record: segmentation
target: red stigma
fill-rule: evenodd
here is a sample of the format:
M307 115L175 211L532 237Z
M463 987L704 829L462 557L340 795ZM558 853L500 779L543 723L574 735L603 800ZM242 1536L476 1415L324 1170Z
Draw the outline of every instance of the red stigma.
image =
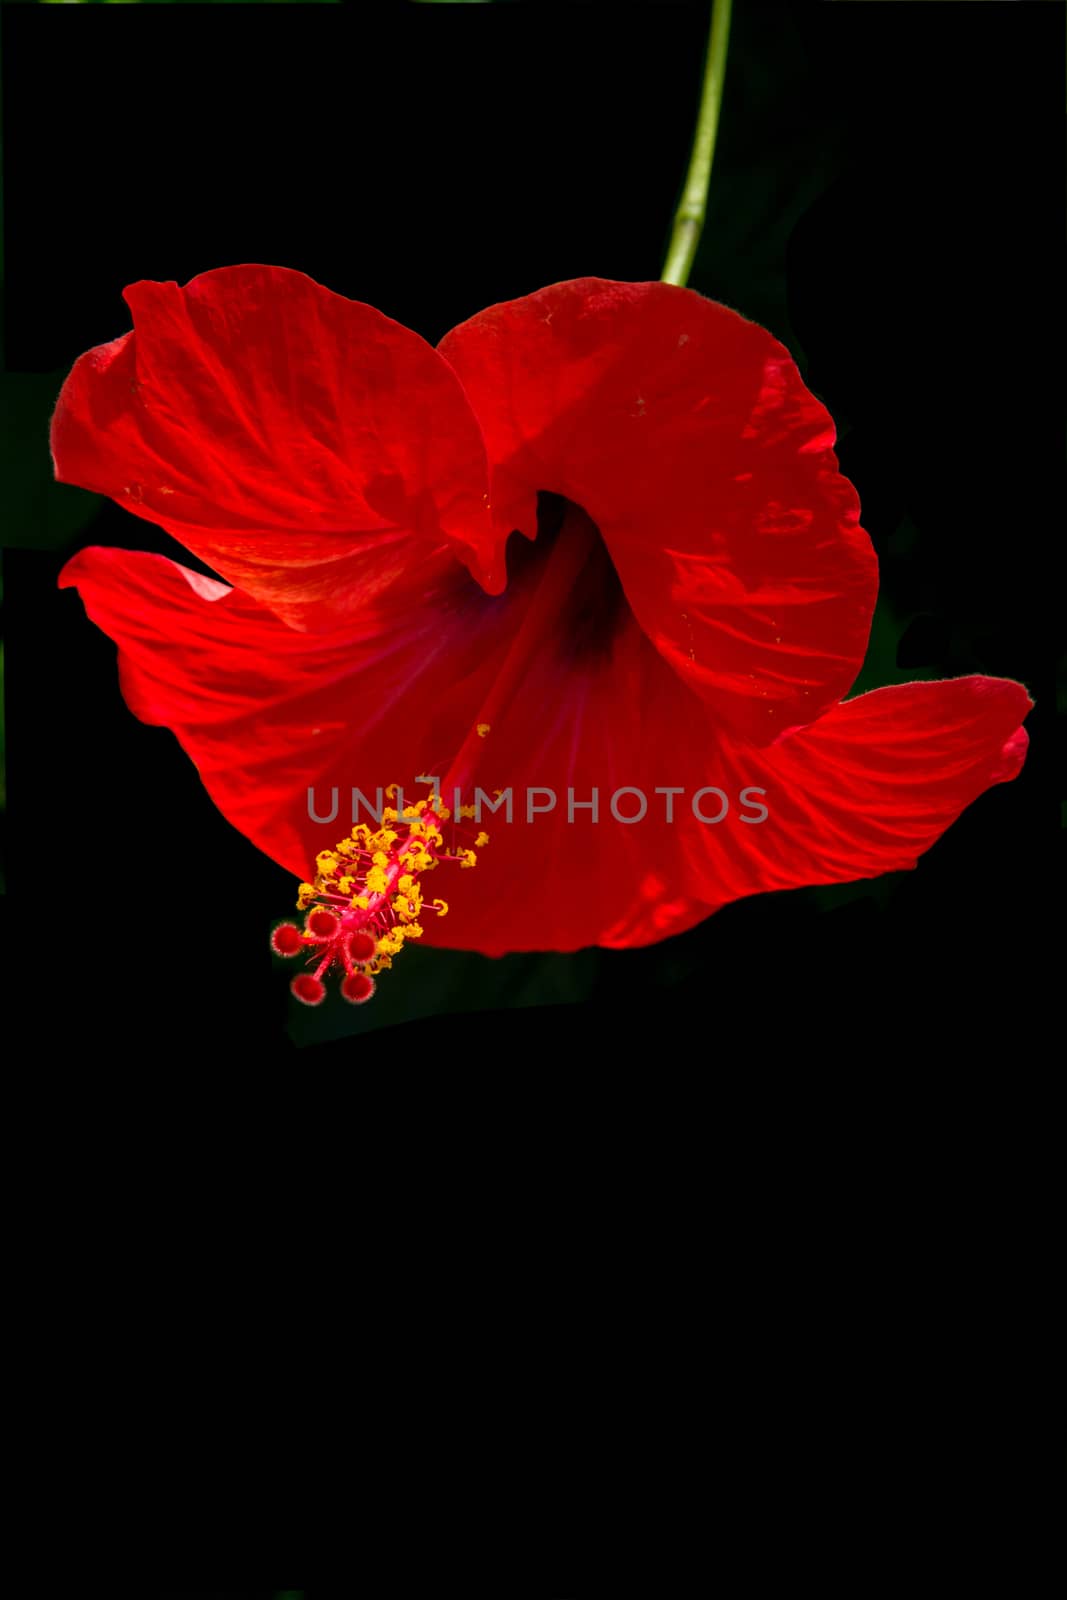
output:
M363 928L353 934L349 943L349 955L354 962L361 963L371 960L376 952L377 942L374 936Z
M307 934L315 940L328 941L334 938L340 927L340 919L330 910L323 908L313 909L307 918L306 927Z
M375 982L365 974L357 972L347 976L341 984L340 991L343 998L351 1004L362 1004L371 998L375 991Z
M317 978L309 973L303 973L294 978L291 984L291 992L297 1000L308 1006L316 1006L321 1004L326 994L325 985Z
M271 938L271 946L275 954L284 957L292 957L299 953L304 947L303 938L298 928L293 923L283 923L274 929Z

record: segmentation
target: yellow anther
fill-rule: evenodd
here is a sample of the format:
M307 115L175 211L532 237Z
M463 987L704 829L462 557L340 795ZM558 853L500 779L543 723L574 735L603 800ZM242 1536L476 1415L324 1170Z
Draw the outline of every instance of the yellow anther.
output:
M490 725L486 723L479 723L476 730L480 738L485 738L490 731Z
M483 848L489 843L489 836L484 830L477 835L475 842L475 846L478 848Z
M394 897L392 904L394 910L402 920L407 921L417 916L421 908L422 902L421 890L415 885L407 894L399 894Z
M458 849L444 843L443 824L454 816L474 817L475 806L459 806L453 813L443 804L439 790L431 798L406 805L400 819L395 808L383 808L381 826L353 825L351 833L332 849L318 852L314 882L299 884L298 909L303 912L325 904L348 927L350 922L370 933L376 942L370 962L357 962L349 951L346 959L349 971L354 965L373 974L389 968L407 940L423 938L424 929L419 917L424 909L444 917L450 910L444 899L425 900L419 880L421 873L435 871L442 860L473 868L477 860L475 848ZM480 831L475 842L479 849L488 843L490 835ZM362 916L345 916L345 903ZM477 726L482 737L490 730L486 723ZM398 786L390 785L387 793L399 796Z

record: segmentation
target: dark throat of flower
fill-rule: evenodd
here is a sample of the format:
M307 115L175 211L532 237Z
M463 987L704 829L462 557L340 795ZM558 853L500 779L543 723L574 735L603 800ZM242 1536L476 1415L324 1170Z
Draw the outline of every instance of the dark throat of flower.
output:
M536 578L536 584L515 637L474 722L441 785L441 793L450 794L466 788L473 780L484 746L485 735L506 711L554 619L564 612L582 572L601 542L597 527L580 507L566 502L562 523Z
M290 984L294 997L306 1005L319 1005L326 996L325 978L332 972L340 973L340 995L351 1004L362 1004L374 994L377 974L390 967L405 942L423 936L422 915L447 915L448 905L441 897L426 898L422 880L444 862L472 868L489 835L465 826L475 809L462 805L454 818L442 797L464 791L473 782L494 723L505 717L536 653L578 589L581 575L602 542L593 521L578 507L565 501L561 524L538 568L531 572L532 586L518 629L474 721L432 799L383 809L380 826L358 825L332 849L317 854L315 880L301 885L296 909L307 913L302 929L287 921L274 928L271 941L274 954L287 958L305 957L306 967ZM395 784L385 794L395 798Z

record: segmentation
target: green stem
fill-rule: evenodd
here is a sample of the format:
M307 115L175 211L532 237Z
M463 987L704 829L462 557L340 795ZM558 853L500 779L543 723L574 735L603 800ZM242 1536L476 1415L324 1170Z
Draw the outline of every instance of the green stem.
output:
M661 281L681 286L686 284L706 217L707 199L719 121L729 35L732 0L714 0L700 107L690 163L675 220Z

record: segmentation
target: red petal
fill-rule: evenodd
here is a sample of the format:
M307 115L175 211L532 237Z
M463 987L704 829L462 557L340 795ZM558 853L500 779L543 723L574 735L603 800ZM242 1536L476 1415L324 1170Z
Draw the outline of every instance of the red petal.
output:
M837 470L832 419L805 388L787 351L762 328L691 291L657 283L634 284L585 279L554 285L528 297L489 308L447 335L439 348L459 375L481 424L493 469L492 498L501 527L533 531L533 493L550 489L582 505L600 529L641 626L667 661L716 711L718 719L761 745L812 720L849 690L864 655L877 585L876 556L858 521L858 496Z
M1029 738L1021 725L1032 703L1024 687L1012 681L978 676L941 682L920 682L876 690L837 707L812 726L786 735L775 747L757 752L731 751L729 766L735 784L755 784L766 789L767 821L746 827L740 850L733 836L723 835L729 848L719 855L717 896L725 901L759 891L852 881L912 867L970 804L990 786L1015 778L1024 761Z
M142 721L168 727L177 735L223 815L266 853L300 878L308 877L317 851L337 841L351 826L348 788L340 802L339 823L320 828L308 821L308 789L317 787L317 808L328 808L330 785L356 785L372 799L375 787L416 775L420 755L437 744L433 729L457 744L467 725L452 725L439 709L452 675L472 674L472 694L480 693L477 669L490 648L476 607L490 604L462 567L443 553L399 578L342 631L309 633L294 630L240 591L202 577L161 556L93 547L74 556L60 574L61 587L77 586L90 618L119 645L121 687L129 706ZM445 614L455 619L451 633L442 625Z
M372 308L332 293L298 272L252 264L205 273L187 284L139 282L124 293L134 317L134 332L82 355L63 388L53 421L52 445L57 477L104 494L165 529L228 579L298 628L329 628L363 602L370 570L413 563L447 542L492 593L503 586L502 545L492 537L486 502L487 472L481 433L453 372L424 340Z

